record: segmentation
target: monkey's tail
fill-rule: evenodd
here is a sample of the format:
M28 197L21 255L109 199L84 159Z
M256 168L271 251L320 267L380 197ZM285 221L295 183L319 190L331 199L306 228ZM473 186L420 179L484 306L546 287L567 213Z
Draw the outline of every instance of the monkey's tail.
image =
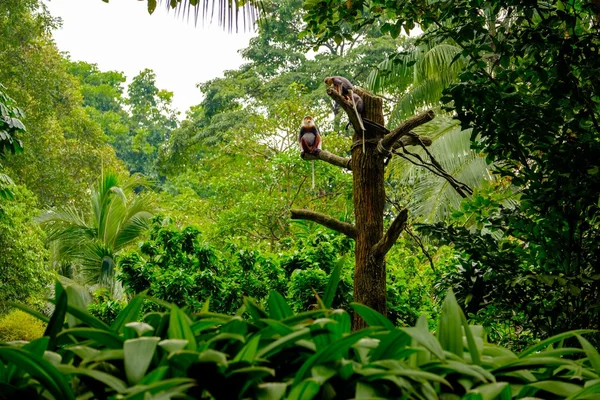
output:
M352 100L354 110L359 122L362 132L362 146L363 156L365 153L365 128L363 123L362 118L358 112L354 98L353 93L350 89L349 93Z
M316 189L315 188L315 164L314 160L311 161L312 165L312 190Z

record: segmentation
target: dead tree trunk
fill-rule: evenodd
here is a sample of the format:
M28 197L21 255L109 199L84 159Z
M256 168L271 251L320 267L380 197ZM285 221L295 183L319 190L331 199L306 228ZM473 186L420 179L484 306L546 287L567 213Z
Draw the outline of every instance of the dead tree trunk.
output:
M353 174L353 193L355 225L335 221L330 217L307 210L292 210L292 219L308 219L345 234L355 240L354 301L370 307L384 315L387 313L385 256L397 239L404 228L408 214L407 210L402 210L384 234L385 186L384 188L385 159L391 156L394 149L416 144L427 145L432 144L428 137L420 138L410 130L429 121L434 117L431 111L416 116L406 121L391 132L384 127L383 106L382 99L359 89L354 91L362 97L364 104L363 122L365 126L364 139L365 152L363 154L363 136L358 119L351 103L347 102L339 93L330 88L327 93L346 111L355 131L350 159L341 158L323 150L319 155L306 155L304 159L318 159L351 170ZM352 325L353 331L365 327L365 322L355 312Z
M373 258L371 249L383 238L383 216L385 204L384 172L384 160L385 156L377 151L377 142L383 138L383 132L372 129L371 125L367 125L364 136L365 142L365 153L363 153L362 132L356 129L353 139L352 159L353 183L353 197L356 229L354 287L354 301L369 306L386 316L387 311L386 296L386 271L383 257ZM364 114L365 118L383 126L384 122L382 108L382 99L360 92L365 107ZM364 321L355 313L353 319L353 328L358 329L364 327Z

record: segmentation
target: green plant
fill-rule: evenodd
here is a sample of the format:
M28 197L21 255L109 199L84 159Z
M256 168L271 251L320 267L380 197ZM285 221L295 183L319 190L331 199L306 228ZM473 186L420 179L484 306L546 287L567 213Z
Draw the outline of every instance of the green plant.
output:
M352 304L353 309L364 318L369 328L350 332L350 316L347 312L330 308L339 280L342 263L338 263L316 310L295 314L280 294L272 291L268 298L269 312L265 311L249 299L244 299L244 307L234 316L208 312L208 302L199 313L192 314L176 306L160 302L168 311L147 313L138 323L144 297L135 297L110 326L68 303L67 294L57 282L55 301L56 308L43 337L24 346L0 346L0 379L5 393L38 395L45 390L47 398L72 399L77 397L144 399L150 397L210 398L219 399L244 398L280 399L345 398L435 398L500 399L541 397L546 398L588 398L599 391L600 353L581 335L590 331L575 331L555 336L518 353L487 343L482 327L470 326L450 291L445 299L435 335L429 331L425 316L419 319L415 327L397 329L385 317L360 304ZM81 325L71 328L64 324L66 314L72 314L82 321ZM573 347L564 347L564 341L573 338ZM41 319L49 319L32 311Z
M43 336L46 325L37 318L27 313L20 310L13 310L0 318L0 342L23 341L31 341Z
M104 287L94 292L92 302L87 305L87 310L94 316L107 324L112 324L117 317L119 313L126 305L125 301L113 300L109 292Z

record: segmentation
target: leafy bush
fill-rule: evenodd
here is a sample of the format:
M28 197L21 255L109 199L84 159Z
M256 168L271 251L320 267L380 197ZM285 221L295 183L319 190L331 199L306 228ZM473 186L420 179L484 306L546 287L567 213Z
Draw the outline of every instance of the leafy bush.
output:
M36 207L37 199L31 192L22 186L10 186L14 200L0 200L2 211L0 215L0 263L0 315L8 310L4 302L11 301L25 302L42 296L47 285L51 283L55 275L44 268L48 257L43 241L43 233L38 225L32 220L38 213Z
M112 299L108 290L104 288L102 288L93 293L93 299L91 303L87 305L87 310L94 316L107 324L111 324L115 320L119 313L126 305L126 303L121 301Z
M44 336L45 324L33 316L20 310L14 310L0 318L0 342L23 341L30 341Z
M458 398L473 399L548 398L587 398L600 392L600 353L581 335L590 331L576 331L552 337L517 354L504 348L487 343L481 326L469 326L451 291L443 304L436 335L430 332L424 315L414 327L396 329L390 321L364 305L352 304L353 309L365 319L370 327L356 332L350 332L350 315L343 310L330 309L341 267L341 262L333 272L318 309L295 314L280 294L270 292L268 314L251 300L245 299L243 308L234 317L204 310L193 315L174 305L162 304L169 307L167 312L146 314L139 323L143 297L135 297L110 326L68 303L67 293L57 284L54 314L48 324L45 337L21 346L0 346L0 381L6 394L14 397L25 394L65 399L78 397L143 399L148 398L206 398L223 399L246 398L274 399L393 398ZM69 313L84 321L80 326L68 328L64 317ZM564 347L563 341L573 338L578 346ZM239 318L243 312L249 319Z

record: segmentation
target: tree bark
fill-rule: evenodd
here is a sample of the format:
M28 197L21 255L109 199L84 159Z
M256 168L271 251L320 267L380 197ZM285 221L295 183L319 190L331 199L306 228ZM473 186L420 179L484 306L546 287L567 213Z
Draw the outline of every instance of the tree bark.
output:
M353 194L355 218L355 224L357 232L355 250L354 297L354 301L370 307L384 315L387 313L386 290L386 270L383 256L373 257L372 249L383 238L383 217L385 202L384 173L384 155L377 151L377 141L372 139L382 139L384 133L380 130L373 129L367 124L364 136L365 142L365 154L362 145L353 145L351 163L353 174ZM380 125L384 125L383 109L382 99L374 96L364 91L356 90L364 102L364 117ZM354 313L352 325L353 331L367 326L365 322L358 314ZM362 141L363 137L361 131L355 131L353 138L355 143Z

